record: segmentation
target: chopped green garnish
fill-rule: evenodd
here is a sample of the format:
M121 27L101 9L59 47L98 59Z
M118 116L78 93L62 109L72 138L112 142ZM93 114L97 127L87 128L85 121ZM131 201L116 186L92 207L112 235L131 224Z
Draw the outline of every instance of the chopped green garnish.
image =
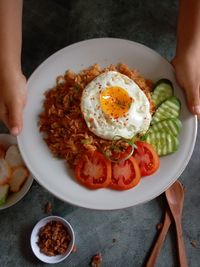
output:
M81 140L81 143L87 145L88 145L92 144L93 140L93 139L90 135L89 137Z

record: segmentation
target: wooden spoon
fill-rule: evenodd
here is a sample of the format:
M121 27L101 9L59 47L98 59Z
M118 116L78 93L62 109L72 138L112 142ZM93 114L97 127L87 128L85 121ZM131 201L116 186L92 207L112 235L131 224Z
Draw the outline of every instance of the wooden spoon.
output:
M175 222L177 234L178 249L179 255L179 262L181 267L188 267L187 260L184 243L182 230L181 221L182 212L184 199L184 190L182 184L178 181L176 181L165 193L171 212Z
M169 228L171 223L171 215L169 209L166 209L165 214L163 225L161 230L155 243L147 262L146 267L151 267L155 266L156 260L161 249L162 245L164 241Z

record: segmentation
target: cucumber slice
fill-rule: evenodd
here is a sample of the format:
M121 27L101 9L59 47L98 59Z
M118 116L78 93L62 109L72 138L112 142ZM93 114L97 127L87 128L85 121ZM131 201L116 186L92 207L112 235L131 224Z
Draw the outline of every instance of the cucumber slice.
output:
M158 108L153 116L151 123L152 125L158 122L163 120L172 118L176 118L179 116L181 107L181 104L178 98L174 96L172 96L163 102Z
M174 92L173 86L171 81L167 79L161 79L155 84L154 89L151 98L157 108L163 101L164 101L170 97L173 96L173 90Z
M179 141L177 137L169 133L162 131L157 132L149 133L146 138L146 142L152 145L156 151L159 156L164 156L173 153L178 150L179 146Z
M4 204L6 201L8 194L9 189L9 185L7 184L3 185L0 185L0 206Z
M181 121L177 118L173 118L169 119L166 119L162 121L156 123L149 127L148 133L156 132L160 131L164 131L173 135L176 136L179 134L182 127L182 125Z

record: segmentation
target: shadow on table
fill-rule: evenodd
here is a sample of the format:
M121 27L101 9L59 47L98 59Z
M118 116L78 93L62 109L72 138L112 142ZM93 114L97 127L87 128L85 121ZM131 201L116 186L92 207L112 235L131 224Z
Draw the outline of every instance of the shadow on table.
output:
M34 266L41 265L42 262L37 259L34 255L31 248L30 242L30 238L32 230L34 226L34 224L30 224L32 225L25 225L22 230L20 234L19 235L19 244L20 250L24 258L27 262L27 266L29 266L28 262L29 263L30 263Z
M71 204L65 202L55 197L53 201L53 215L64 217L67 217L77 209L78 209L78 207Z

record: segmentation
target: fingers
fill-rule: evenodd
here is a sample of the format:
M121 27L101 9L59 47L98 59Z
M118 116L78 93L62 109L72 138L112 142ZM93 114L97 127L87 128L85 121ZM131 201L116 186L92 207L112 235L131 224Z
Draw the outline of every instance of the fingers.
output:
M188 105L189 108L192 113L198 116L200 116L200 90L199 86L197 87L184 88L186 94Z
M21 102L14 101L16 102L12 102L7 106L8 112L8 117L7 121L8 127L12 135L16 136L21 132L22 128L22 120L23 106Z
M9 130L12 135L16 136L21 132L22 128L22 117L23 107L22 103L15 101L17 102L10 103L6 106L2 104L0 110L0 118L4 123Z
M5 105L1 104L0 105L0 120L2 120L4 124L5 124L7 128L9 128L8 123L7 109L6 109Z
M15 71L14 75L12 75L0 77L2 81L0 81L0 120L2 120L10 131L14 136L18 135L21 132L22 128L22 124L23 122L22 117L23 109L25 105L27 96L26 84L26 80L25 76L21 73L16 73Z
M200 62L198 59L196 60L193 54L188 53L181 56L176 56L171 62L175 69L176 78L178 83L183 90L184 90L187 101L188 107L191 112L196 115L200 118L200 70L199 68Z

